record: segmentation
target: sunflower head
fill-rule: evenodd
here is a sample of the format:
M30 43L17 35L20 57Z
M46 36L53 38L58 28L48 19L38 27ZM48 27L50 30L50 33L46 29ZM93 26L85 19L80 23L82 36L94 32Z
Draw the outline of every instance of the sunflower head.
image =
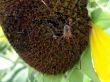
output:
M2 26L5 33L9 41L14 48L24 60L25 61L30 65L39 71L44 72L42 73L54 74L63 73L72 67L75 63L80 57L80 55L84 49L87 44L88 38L88 34L90 26L88 24L89 19L88 14L86 9L86 5L87 1L85 0L36 0L13 0L9 3L4 1L4 10L4 19L6 19L2 22Z

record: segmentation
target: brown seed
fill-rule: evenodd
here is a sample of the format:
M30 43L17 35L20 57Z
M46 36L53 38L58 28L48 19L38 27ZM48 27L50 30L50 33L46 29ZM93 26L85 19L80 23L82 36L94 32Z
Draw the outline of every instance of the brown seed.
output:
M26 62L33 67L39 71L44 72L42 73L54 74L63 73L65 72L72 67L73 67L76 61L79 60L81 54L85 47L86 47L88 38L88 34L90 26L88 24L89 19L86 7L87 1L85 0L77 0L79 1L71 0L12 0L4 3L4 7L0 7L4 9L0 10L1 13L3 13L2 17L4 17L4 20L2 20L2 26L6 35L9 40L9 41L14 48L24 60Z

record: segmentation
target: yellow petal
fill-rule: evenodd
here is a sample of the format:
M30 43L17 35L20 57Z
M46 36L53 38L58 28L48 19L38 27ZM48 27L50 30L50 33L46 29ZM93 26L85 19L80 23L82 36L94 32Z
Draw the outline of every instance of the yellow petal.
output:
M90 43L92 54L94 68L98 76L101 81L102 82L110 82L110 35L109 35L102 30L102 29L97 27L96 25L92 23L92 28L90 34Z

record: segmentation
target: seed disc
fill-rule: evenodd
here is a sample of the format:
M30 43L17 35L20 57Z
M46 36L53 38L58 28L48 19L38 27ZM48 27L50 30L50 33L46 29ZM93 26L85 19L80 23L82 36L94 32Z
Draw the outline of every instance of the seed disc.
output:
M4 13L2 24L3 29L9 41L14 48L23 60L37 70L44 73L50 74L54 74L63 73L65 72L72 67L73 67L76 61L79 60L81 54L87 44L89 30L90 26L88 25L89 19L86 7L88 1L84 0L13 0L5 2L5 0L3 0L4 6L2 10L2 13Z

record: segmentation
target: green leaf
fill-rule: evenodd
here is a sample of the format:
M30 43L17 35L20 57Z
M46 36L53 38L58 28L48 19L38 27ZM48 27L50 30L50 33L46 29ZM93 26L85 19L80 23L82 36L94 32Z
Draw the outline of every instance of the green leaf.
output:
M100 26L100 28L101 28L105 29L110 28L110 0L89 0L88 6L87 7L89 15L90 16L92 21L96 24Z
M15 65L14 68L6 71L6 75L3 77L1 82L16 82L12 80L14 80L14 79L17 75L17 73L18 75L20 71L21 72L24 68L25 70L25 66L24 65L19 63L20 64Z
M1 25L0 27L0 37L5 34L3 32Z
M6 55L6 51L8 50L8 51L12 52L12 47L7 43L9 42L6 42L0 41L0 53L2 53Z
M98 8L93 11L95 12L91 12L91 17L93 21L99 21L97 20L101 17L102 9Z
M93 12L92 16L92 20L97 26L98 24L98 27L102 28L106 33L110 35L110 13L104 11L104 12L98 12L98 10L95 11L97 12ZM97 14L99 13L99 15Z
M0 70L3 70L11 68L13 66L13 62L8 59L4 57L0 57Z
M37 71L28 65L28 82L44 82L44 75L41 73Z
M83 75L83 82L92 82L92 81L87 75Z
M13 82L27 82L28 74L28 69L27 68L25 69L21 69L18 73L13 80Z
M44 78L42 73L38 72L37 71L37 75L35 79L38 81L36 82L45 82L43 78Z
M68 78L69 82L83 82L83 73L78 69L73 69L71 73L72 74L69 74Z
M99 78L98 78L96 73L95 72L93 68L91 54L90 48L89 45L83 53L81 59L81 68L82 72L88 76L90 78L92 78L90 79L94 81L92 82L100 82Z
M105 12L101 12L99 16L98 14L96 18L95 16L96 19L93 19L95 23L101 27L101 28L106 29L110 27L110 13ZM97 11L97 13L98 13L98 12Z
M60 82L63 76L64 75L48 75L44 74L43 76L44 76L43 80L44 78L44 82Z

